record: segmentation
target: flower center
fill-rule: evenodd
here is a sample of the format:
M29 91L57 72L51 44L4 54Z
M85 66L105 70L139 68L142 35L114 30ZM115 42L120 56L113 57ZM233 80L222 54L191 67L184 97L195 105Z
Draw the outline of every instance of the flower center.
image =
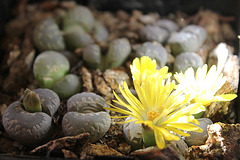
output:
M147 116L149 120L153 121L154 119L160 115L161 114L157 111L152 110L152 111L147 112Z

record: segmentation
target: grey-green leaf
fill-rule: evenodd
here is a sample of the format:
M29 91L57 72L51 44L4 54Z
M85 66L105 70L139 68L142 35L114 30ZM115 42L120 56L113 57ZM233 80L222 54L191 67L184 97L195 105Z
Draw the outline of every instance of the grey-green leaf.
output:
M71 50L75 50L77 48L83 48L92 43L93 43L93 40L91 36L80 27L76 25L72 26L67 28L69 29L66 29L64 33L64 37L66 44L67 48Z
M66 75L66 74L69 70L70 66L69 62L66 57L59 53L54 51L45 51L37 56L34 62L33 66L33 70L34 76L40 85L41 86L47 88L51 88L53 84L59 80Z
M81 88L81 83L79 77L73 74L69 74L67 75L58 81L52 86L52 90L56 92L59 96L61 99L68 98L73 95L79 92L80 92Z
M102 107L109 107L105 100L100 96L94 93L84 92L82 92L70 97L67 103L68 112L64 115L62 122L62 126L63 132L66 135L75 135L86 132L90 133L90 142L94 142L98 140L107 132L109 128L111 123L111 119L109 113Z
M105 69L107 68L111 69L120 66L126 60L129 55L131 51L131 47L129 41L125 38L122 38L114 40L110 43L108 50L105 60L105 62L102 62L106 64Z
M95 19L92 13L88 8L84 6L79 5L69 10L64 18L63 22L63 26L64 30L68 28L69 26L76 25L76 24L82 27L86 32L90 32L93 29L94 25Z
M146 56L150 56L149 57L156 60L157 64L161 67L165 66L167 62L168 58L168 54L166 50L160 43L156 42L146 42L141 45L143 46L141 46L137 49L136 54L139 57Z
M35 27L33 34L33 39L34 43L39 50L42 51L51 50L60 51L65 50L65 45L63 37L61 32L58 26L54 20L54 19L50 17L44 20L39 24Z

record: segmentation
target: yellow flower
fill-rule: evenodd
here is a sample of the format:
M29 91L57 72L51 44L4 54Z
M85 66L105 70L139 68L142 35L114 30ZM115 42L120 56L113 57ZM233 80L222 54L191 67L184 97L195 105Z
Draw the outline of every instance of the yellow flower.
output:
M201 68L200 66L197 70L195 75L193 68L188 68L185 72L185 74L181 73L176 73L174 76L175 78L179 83L178 87L184 89L185 94L191 94L191 96L192 102L196 102L201 103L205 106L209 106L211 102L218 101L228 101L232 100L238 96L235 94L229 94L215 95L218 90L223 86L226 81L227 77L223 76L223 73L218 72L215 65L212 66L208 72L207 71L208 66L206 64Z
M164 76L160 72L156 72L153 74L148 76L148 78L142 79L142 84L140 84L136 78L133 83L139 99L134 96L129 89L126 82L124 82L123 89L120 85L120 90L124 98L128 103L125 103L114 91L114 94L117 100L112 100L116 103L122 106L126 107L126 109L119 108L113 105L110 105L114 108L104 108L117 112L122 113L128 116L120 116L116 118L123 118L130 117L134 118L124 123L135 121L135 123L141 123L143 126L143 133L145 129L151 130L155 139L156 145L162 150L165 146L165 140L178 140L181 138L176 134L183 136L189 136L189 134L183 131L189 131L202 132L202 129L195 125L200 123L194 118L193 114L196 114L205 110L205 107L197 103L188 105L189 100L190 96L183 94L181 90L174 90L175 86L175 81L166 80ZM149 141L143 139L145 144Z
M147 76L148 78L148 75L151 75L155 73L155 72L159 72L162 76L163 74L165 78L169 78L171 75L171 73L168 73L168 68L167 66L163 67L159 70L157 70L157 64L155 59L152 60L152 59L147 56L144 56L139 59L140 58L135 58L133 61L132 65L130 65L130 67L132 75L133 81L134 79L137 83L142 84L142 83Z

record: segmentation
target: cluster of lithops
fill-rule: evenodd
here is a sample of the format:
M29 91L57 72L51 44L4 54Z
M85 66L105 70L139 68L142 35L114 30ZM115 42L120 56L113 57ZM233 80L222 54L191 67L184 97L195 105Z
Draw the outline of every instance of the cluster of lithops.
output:
M187 25L189 26L185 26L181 31L177 33L171 34L170 39L169 37L168 42L170 45L171 51L174 56L176 56L181 53L184 52L196 52L202 45L206 39L207 35L207 34L206 30L202 27L197 25Z
M140 29L140 34L139 32L142 41L156 41L160 43L165 43L169 37L171 33L176 32L179 30L179 26L173 21L166 19L160 19L155 23L151 25L146 25L141 31Z
M167 43L170 47L170 53L176 57L174 64L174 71L177 72L185 71L187 68L192 67L195 69L199 67L203 66L203 61L201 57L195 52L201 47L206 39L207 35L206 31L203 27L196 25L188 25L184 27L178 32L179 28L180 28L174 21L166 19L161 19L151 25L147 25L141 29L139 34L141 39L144 43L139 47L137 47L136 52L137 57L145 56L149 56L150 58L154 58L157 62L158 66L163 67L168 61L168 54L166 49L161 45Z
M68 98L73 95L79 92L81 88L81 83L79 77L73 74L68 74L69 68L70 70L70 65L68 60L66 57L59 53L54 51L45 51L38 55L35 60L33 66L33 71L35 78L38 82L41 87L52 89L54 91L58 94L60 98Z
M44 20L36 26L34 31L33 38L34 42L36 46L40 51L53 50L58 51L62 51L66 49L73 50L77 48L83 48L92 43L106 40L109 34L107 28L99 21L95 19L91 11L86 7L78 5L68 11L64 15L56 17L52 16ZM60 28L59 24L62 24L62 27Z
M21 98L20 101L16 101L9 105L5 111L2 119L3 125L10 138L11 138L27 146L32 147L42 144L50 140L54 132L54 128L53 117L57 110L60 104L60 100L57 94L53 90L39 88L32 91L28 89L24 90L24 94Z
M102 54L101 52L101 48L96 44L89 45L89 46L84 49L83 54L83 59L89 67L93 68L95 69L100 68L101 70L110 69L120 66L127 58L131 52L131 46L129 41L125 38L121 38L119 39L113 40L109 45L108 51L107 51L106 55Z
M59 17L57 18L53 16L46 19L36 26L35 31L34 29L33 39L36 46L40 51L47 51L51 50L56 51L61 51L68 50L72 51L78 48L84 48L83 59L89 67L96 69L98 68L102 70L109 68L113 68L121 65L126 59L131 52L131 48L130 44L128 40L124 38L120 38L112 41L109 45L107 53L101 53L101 49L99 45L94 42L99 42L106 41L109 35L107 28L99 21L95 19L91 11L86 7L79 5L69 10L62 18L62 28L59 27Z
M109 128L111 123L111 119L109 113L103 108L109 108L109 107L105 100L100 96L94 93L84 92L75 95L69 98L67 102L67 112L64 116L62 122L62 126L63 132L66 136L75 135L88 132L89 134L90 132L90 142L95 142L105 135Z

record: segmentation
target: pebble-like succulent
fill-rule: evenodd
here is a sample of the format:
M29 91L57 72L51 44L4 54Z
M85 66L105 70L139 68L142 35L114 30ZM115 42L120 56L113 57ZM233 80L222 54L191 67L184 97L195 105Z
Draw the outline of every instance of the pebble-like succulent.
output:
M106 55L104 64L106 64L105 67L106 68L112 69L113 68L119 66L126 60L129 55L131 51L131 49L130 42L125 38L121 38L119 39L113 40L109 45L108 51Z
M193 25L188 25L184 27L181 31L182 32L188 32L194 34L198 37L199 42L199 46L201 46L203 44L207 37L207 33L205 29L206 28L200 27L202 26L195 25L191 24Z
M54 51L45 51L37 56L34 62L33 67L33 72L36 79L40 85L42 87L47 88L51 88L55 83L66 75L69 70L70 66L69 62L66 57L59 53Z
M185 141L188 145L189 146L193 146L191 145L197 146L204 145L206 140L207 140L208 136L207 126L213 124L212 120L208 118L199 118L198 120L200 124L201 125L197 125L204 131L200 133L199 133L191 131L187 132L188 133L192 136L186 137L185 136Z
M51 50L60 51L65 50L65 45L63 37L61 32L57 24L53 18L51 17L48 18L44 20L35 27L33 34L33 40L36 47L41 51Z
M171 34L170 39L169 37L168 42L170 45L171 50L173 55L176 56L181 53L184 52L195 52L201 47L205 40L207 36L207 34L204 28L200 26L194 25L188 25L190 26L185 26L180 32Z
M99 45L95 44L90 44L92 45L88 45L83 51L83 60L86 62L87 66L88 66L95 69L100 68L102 63L101 62L102 57L101 53L101 49L100 49Z
M179 27L177 23L171 20L167 19L161 19L157 21L155 25L165 29L170 33L177 32L179 29Z
M174 71L177 72L184 72L190 67L191 67L196 71L198 67L202 67L204 64L203 59L202 61L201 55L200 57L197 53L191 52L184 52L182 53L177 56L176 57L174 63Z
M78 25L82 27L86 32L90 32L93 28L94 27L95 19L91 11L86 7L79 5L69 10L65 16L63 20L63 26L64 30L68 28L69 26L71 27L73 25Z
M63 55L57 52L53 51L46 51L37 56L33 65L33 69L34 75L40 86L51 89L56 92L61 99L68 98L73 95L81 91L81 83L79 77L73 74L67 74L69 70L70 66L68 59Z
M109 128L111 123L111 119L109 114L103 107L109 107L105 100L100 96L94 93L84 92L71 96L67 102L67 112L64 116L62 122L62 126L63 132L66 136L75 135L86 132L90 133L90 142L94 142L98 140L107 132Z
M103 41L107 39L109 35L109 33L106 27L99 21L95 21L94 28L93 27L93 32L94 36L97 41Z
M145 56L149 56L151 58L156 60L157 64L161 67L165 66L167 62L168 58L168 54L166 50L160 43L156 42L146 42L142 44L143 45L139 47L136 51L136 55L139 57Z
M66 45L68 49L73 50L77 48L83 48L92 43L93 43L93 39L92 38L81 26L77 25L72 25L74 26L69 26L64 32L64 40L65 38Z
M170 45L171 51L174 56L176 56L181 53L184 52L196 52L199 48L198 39L196 35L188 32L179 32L177 33L173 33L168 40L168 42Z
M141 31L140 29L140 37L142 41L156 41L160 43L164 43L167 39L169 36L169 34L167 30L158 26L154 25L149 25L145 26Z
M74 74L68 74L58 81L52 86L52 90L56 92L62 100L63 99L68 98L73 95L79 92L80 92L81 88L81 83L79 77Z
M23 96L21 97L20 101L16 101L9 105L5 111L2 119L3 125L9 137L27 146L32 147L39 145L44 143L51 138L54 129L54 125L52 119L60 104L60 100L57 94L51 90L39 88L32 91L26 89Z
M141 149L143 146L143 135L142 131L143 129L141 124L135 124L134 120L133 122L127 123L126 122L123 126L123 131L124 137L128 144L130 144L133 151L134 150ZM124 121L127 121L131 119L134 119L129 117Z

